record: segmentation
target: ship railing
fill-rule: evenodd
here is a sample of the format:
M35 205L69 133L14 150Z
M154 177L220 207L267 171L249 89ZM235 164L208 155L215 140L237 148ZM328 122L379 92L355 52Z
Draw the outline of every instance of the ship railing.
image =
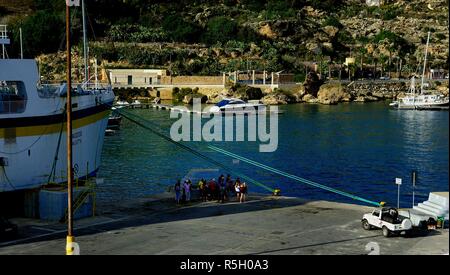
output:
M84 83L78 84L76 85L77 89L79 87L85 91L106 91L111 90L111 86L107 84L103 83L94 83L88 82L90 83Z
M58 97L60 96L59 93L61 89L62 84L42 84L37 86L38 95L42 98L49 98Z
M73 95L77 96L86 95L96 95L100 94L104 92L112 91L111 87L105 84L91 84L93 83L86 84L81 83L77 84L72 84L72 91ZM66 88L65 84L42 84L37 86L38 95L42 98L49 98L60 97L61 95L65 95Z
M111 90L111 84L104 81L99 80L98 78L98 74L92 74L89 79L79 84L76 85L79 86L81 85L81 88L85 90L96 91L104 91Z

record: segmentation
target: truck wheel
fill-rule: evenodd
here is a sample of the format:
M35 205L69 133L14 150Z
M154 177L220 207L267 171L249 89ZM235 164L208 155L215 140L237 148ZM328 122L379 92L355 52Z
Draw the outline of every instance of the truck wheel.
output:
M383 226L382 230L384 238L385 237L390 237L391 235L391 231L385 226Z
M369 224L367 220L363 220L362 222L362 226L364 230L371 230L372 228L370 224Z

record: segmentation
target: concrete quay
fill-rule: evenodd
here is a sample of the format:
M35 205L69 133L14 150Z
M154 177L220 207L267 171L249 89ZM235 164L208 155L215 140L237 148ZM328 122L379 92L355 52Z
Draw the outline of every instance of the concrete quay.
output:
M308 201L297 198L251 195L247 203L230 202L222 204L215 202L196 202L183 206L175 206L170 192L118 205L99 205L103 210L98 216L75 222L75 241L79 244L81 254L182 255L299 255L307 254L322 255L354 255L369 254L365 247L370 243L379 247L380 254L449 254L449 229L433 231L411 237L398 237L384 238L379 230L366 231L362 229L360 221L363 214L373 209L369 207L324 201ZM40 221L19 219L12 221L19 224L21 229L21 240L0 243L0 254L52 254L61 255L65 253L65 224L53 224Z

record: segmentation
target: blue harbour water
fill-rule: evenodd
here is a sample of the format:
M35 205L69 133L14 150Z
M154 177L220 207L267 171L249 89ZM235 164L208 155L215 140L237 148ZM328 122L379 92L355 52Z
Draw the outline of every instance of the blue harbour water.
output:
M377 202L385 201L392 205L397 204L397 188L394 178L399 177L403 179L401 190L401 206L410 207L412 203L411 171L415 170L419 173L416 189L416 202L425 200L430 191L449 191L449 112L415 111L401 111L389 109L386 102L381 103L353 103L334 106L299 104L278 107L285 113L279 116L279 141L278 150L272 153L259 153L259 143L251 142L230 142L214 143L214 145L248 158L300 177ZM124 119L121 131L117 135L105 138L102 164L99 175L105 182L98 187L98 196L102 202L111 202L139 198L164 191L178 179L186 175L192 169L216 167ZM218 161L272 188L280 188L283 195L292 196L315 200L326 200L351 203L362 203L279 176L242 162L238 163L229 157L207 150L207 142L185 143L192 146ZM168 111L148 110L129 110L136 115L142 116L165 129L168 133L174 120L170 119ZM264 193L268 192L257 186L250 186L250 191Z

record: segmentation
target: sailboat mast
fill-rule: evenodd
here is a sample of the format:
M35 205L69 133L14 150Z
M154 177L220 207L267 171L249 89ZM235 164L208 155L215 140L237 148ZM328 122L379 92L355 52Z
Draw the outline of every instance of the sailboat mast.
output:
M424 82L426 70L427 59L428 51L429 42L431 33L432 32L428 32L427 44L426 45L425 54L423 70L421 85L421 94L423 94L424 86Z
M85 2L86 1L82 0L82 9L83 29L83 36L84 54L84 58L85 78L85 83L87 84L89 80L89 74L88 55L88 50L89 52L88 45L87 34L86 21L85 6Z

